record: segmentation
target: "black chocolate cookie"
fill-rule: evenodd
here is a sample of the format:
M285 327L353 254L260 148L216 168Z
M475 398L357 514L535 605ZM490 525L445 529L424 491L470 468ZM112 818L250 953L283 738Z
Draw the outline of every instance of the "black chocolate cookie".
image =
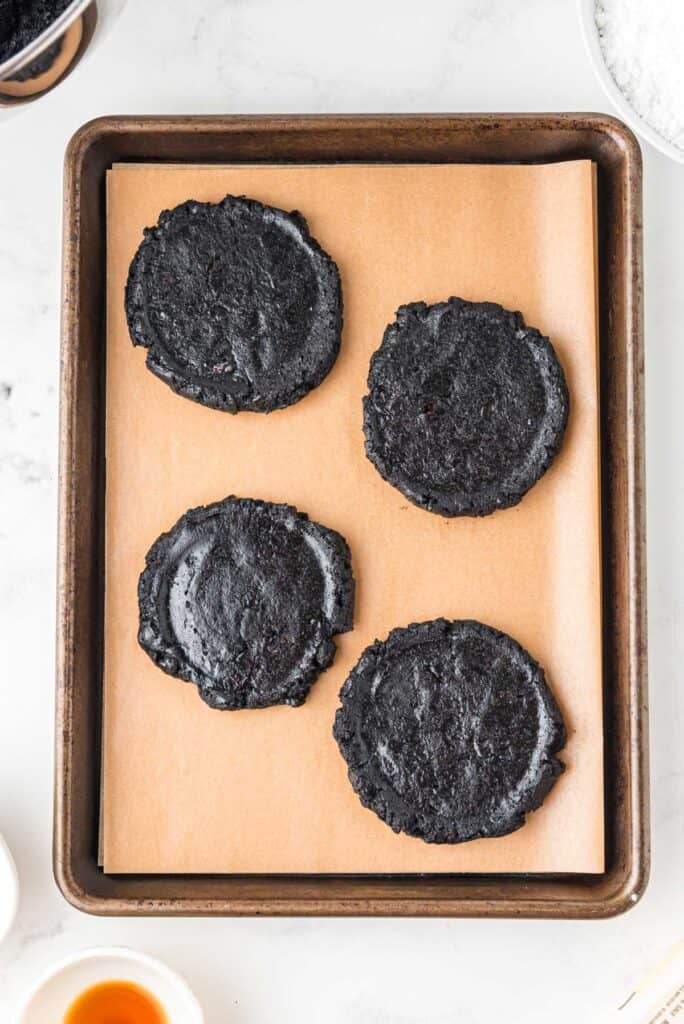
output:
M491 303L473 303L450 297L449 301L429 306L421 302L399 308L395 322L387 327L380 347L372 356L368 381L369 394L364 398L364 425L367 455L382 476L416 505L444 516L483 515L515 505L550 466L561 446L568 417L569 396L563 372L550 341L525 323L521 315Z
M188 511L169 532L162 535L150 549L138 588L140 617L139 642L155 663L168 673L196 684L203 701L217 709L259 708L277 704L301 705L319 674L332 663L335 651L334 635L352 629L354 588L349 548L340 534L309 520L306 515L287 505L230 497L220 502Z
M567 737L562 717L539 665L511 636L474 621L448 621L440 619L393 630L387 640L367 647L342 689L333 732L347 765L350 781L361 801L392 828L431 843L457 843L483 837L502 836L523 826L526 814L539 806L564 767L554 756L563 746Z
M133 344L148 347L147 367L178 393L201 404L230 412L245 410L266 412L293 404L321 382L332 367L339 352L342 322L341 286L337 267L309 233L306 222L299 212L288 213L250 199L228 196L218 204L188 201L161 214L157 226L147 230L131 265L126 290L126 314Z

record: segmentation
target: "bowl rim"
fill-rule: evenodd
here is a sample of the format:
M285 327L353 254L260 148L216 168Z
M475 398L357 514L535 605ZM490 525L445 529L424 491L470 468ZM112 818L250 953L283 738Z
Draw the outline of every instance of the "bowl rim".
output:
M39 55L50 45L62 36L76 18L91 4L94 0L73 0L62 13L40 34L22 49L0 64L0 80L6 79L29 63Z
M581 27L586 49L595 73L605 93L617 109L622 118L644 139L662 153L679 163L684 163L684 151L667 140L638 113L618 86L607 67L599 41L599 33L594 16L596 0L578 0Z
M203 1011L199 1001L186 980L176 971L154 956L124 946L94 946L66 955L40 974L31 985L25 996L21 999L15 1012L13 1024L25 1024L25 1015L35 997L47 984L70 968L77 964L96 959L118 959L122 961L136 963L151 970L178 988L187 1001L193 1017L187 1024L204 1024L205 1020Z
M14 924L17 914L19 902L19 877L15 859L7 843L2 834L0 834L0 855L5 860L8 870L8 877L10 888L8 894L8 915L5 929L0 928L0 944L4 941L10 933Z

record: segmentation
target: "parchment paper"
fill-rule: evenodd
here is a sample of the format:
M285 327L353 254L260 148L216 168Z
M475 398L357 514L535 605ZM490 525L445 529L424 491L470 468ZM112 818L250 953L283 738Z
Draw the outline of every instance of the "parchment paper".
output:
M113 873L140 872L600 872L604 868L595 232L593 165L587 161L540 166L202 166L122 165L110 170L108 182L106 597L102 845L104 869ZM397 626L438 616L478 618L512 634L542 663L568 723L567 771L525 827L509 837L441 848L396 834L357 801L331 733L339 689L366 644ZM341 355L326 381L300 403L269 415L211 411L177 396L145 368L145 351L131 347L122 302L128 268L145 226L155 224L160 211L189 198L218 201L228 192L303 211L312 231L340 266L344 292L344 331ZM137 581L148 547L188 508L233 494L289 502L348 538L357 582L355 631L340 638L335 663L316 683L304 707L220 713L203 705L194 687L161 673L137 645ZM380 477L364 455L361 405L370 357L399 304L416 300L437 301L454 294L473 300L493 300L516 310L551 337L565 369L571 394L571 416L563 450L555 465L518 507L481 520L447 520L414 507Z

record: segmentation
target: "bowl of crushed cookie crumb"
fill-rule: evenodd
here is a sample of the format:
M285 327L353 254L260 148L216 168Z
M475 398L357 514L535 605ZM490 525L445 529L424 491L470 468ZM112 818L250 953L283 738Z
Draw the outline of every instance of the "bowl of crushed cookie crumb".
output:
M684 63L681 58L684 47L684 0L654 0L653 4L640 0L579 0L579 8L585 41L591 62L603 89L622 118L640 137L677 162L684 163Z

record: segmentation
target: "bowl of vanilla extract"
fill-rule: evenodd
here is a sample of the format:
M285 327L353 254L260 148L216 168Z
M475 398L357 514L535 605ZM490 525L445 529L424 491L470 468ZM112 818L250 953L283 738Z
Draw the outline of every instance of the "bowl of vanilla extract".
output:
M204 1024L204 1016L199 1003L186 982L165 964L145 954L122 948L95 948L72 955L52 968L36 982L15 1018L16 1024L108 1024L114 1020L119 1024Z

